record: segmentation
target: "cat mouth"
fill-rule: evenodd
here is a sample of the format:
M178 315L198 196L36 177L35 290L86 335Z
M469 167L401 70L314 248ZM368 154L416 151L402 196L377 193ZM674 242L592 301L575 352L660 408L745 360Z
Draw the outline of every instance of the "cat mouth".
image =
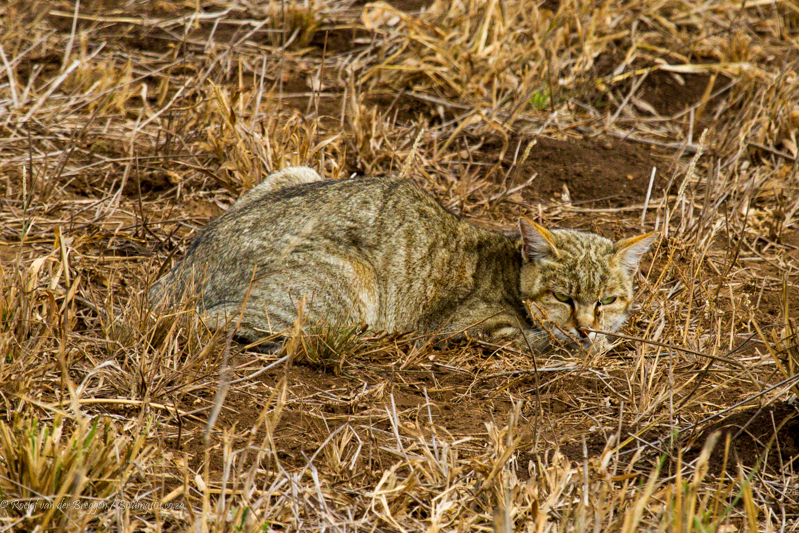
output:
M583 329L582 332L576 328L555 327L552 332L557 342L561 347L571 351L578 349L591 353L595 353L604 352L615 344L612 340L612 333L607 331L588 329Z
M607 331L597 330L586 327L577 328L573 323L560 323L531 313L530 321L533 322L538 329L546 331L562 348L569 349L573 349L579 347L590 351L603 348L607 345Z

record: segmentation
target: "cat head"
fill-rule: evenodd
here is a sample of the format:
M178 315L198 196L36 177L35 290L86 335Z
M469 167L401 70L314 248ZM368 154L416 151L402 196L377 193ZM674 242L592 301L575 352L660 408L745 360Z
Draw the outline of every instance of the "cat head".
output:
M523 217L520 221L523 261L521 284L522 296L536 325L551 332L559 339L568 343L577 341L586 346L604 340L604 336L587 330L617 331L627 318L634 294L634 278L640 259L657 237L655 232L613 242L596 234L572 230L548 230Z

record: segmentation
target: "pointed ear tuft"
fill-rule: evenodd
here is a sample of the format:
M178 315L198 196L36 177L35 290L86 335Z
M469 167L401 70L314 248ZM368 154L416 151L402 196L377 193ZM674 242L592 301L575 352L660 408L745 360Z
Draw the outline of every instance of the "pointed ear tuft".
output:
M519 225L521 233L523 246L523 254L525 258L533 262L539 262L548 259L558 259L559 253L554 243L554 238L551 232L526 217L519 218Z
M629 274L634 274L637 270L641 258L647 251L651 245L659 235L658 231L649 233L617 241L614 246L616 250L615 255L620 265L628 270Z

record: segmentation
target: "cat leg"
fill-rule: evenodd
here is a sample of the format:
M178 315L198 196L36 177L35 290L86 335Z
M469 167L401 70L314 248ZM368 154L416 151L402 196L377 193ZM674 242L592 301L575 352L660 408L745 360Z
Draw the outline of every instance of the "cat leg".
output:
M522 328L510 326L507 326L493 330L491 339L496 342L511 341L522 351L532 350L533 353L541 353L547 351L551 344L551 340L550 336L547 332L526 327Z
M461 340L468 337L481 338L493 343L500 343L511 341L520 350L527 351L529 346L535 353L547 347L549 336L546 332L530 328L517 316L503 309L494 311L492 315L490 311L480 307L472 312L461 310L460 317L458 321L447 326L445 330L451 332L449 337L455 340ZM482 317L477 319L473 317Z

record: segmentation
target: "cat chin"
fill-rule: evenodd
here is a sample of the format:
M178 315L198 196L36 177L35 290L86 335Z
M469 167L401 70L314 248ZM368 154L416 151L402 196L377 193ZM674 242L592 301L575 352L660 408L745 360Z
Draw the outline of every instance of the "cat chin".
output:
M607 336L601 333L589 332L587 338L581 338L575 329L567 332L553 328L554 336L557 340L556 344L558 344L563 348L572 351L584 350L593 354L603 352L610 348L613 344Z

